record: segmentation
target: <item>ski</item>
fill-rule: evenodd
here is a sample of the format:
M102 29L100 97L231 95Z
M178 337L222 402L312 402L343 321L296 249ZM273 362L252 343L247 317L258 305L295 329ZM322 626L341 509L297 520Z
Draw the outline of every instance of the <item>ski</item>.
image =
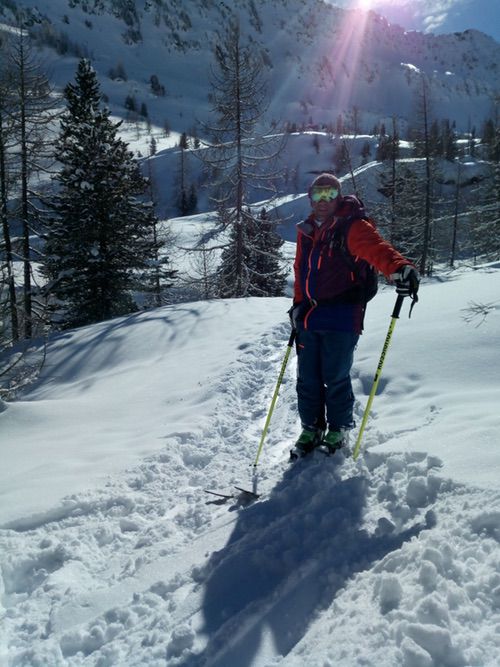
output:
M224 493L208 489L204 489L205 492L218 498L222 501L227 500L237 500L243 504L248 504L251 502L260 498L260 494L254 492L243 488L238 486L234 486L234 489L238 491L238 493Z
M207 489L204 490L204 492L222 499L234 499L235 496L232 494L228 494L215 491Z
M235 492L222 492L204 488L204 492L213 496L218 500L211 501L215 504L222 504L229 500L234 500L241 506L246 506L254 502L259 499L261 495L252 490L246 489L240 486L234 485ZM338 450L345 449L344 447L338 447L333 449L324 444L320 443L309 451L305 452L299 451L294 448L290 449L289 463L293 463L302 459L309 458L311 454L317 451L328 457L334 455Z
M260 498L260 494L258 494L252 491L242 488L238 486L233 487L240 492L242 494L250 499L256 499Z

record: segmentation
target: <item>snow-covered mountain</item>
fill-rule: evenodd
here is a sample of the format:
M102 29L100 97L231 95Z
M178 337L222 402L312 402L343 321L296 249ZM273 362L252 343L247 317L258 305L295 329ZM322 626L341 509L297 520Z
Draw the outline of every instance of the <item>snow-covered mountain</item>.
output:
M280 0L270 3L259 0L236 0L232 4L205 0L20 0L15 4L8 0L0 0L0 38L8 23L15 23L14 8L26 8L31 33L42 49L41 60L59 91L74 77L79 56L89 56L98 73L101 89L114 116L129 121L123 124L120 133L137 155L148 156L154 138L156 155L144 162L144 173L151 178L156 211L161 219L176 215L180 157L177 147L181 133L204 135L198 120L206 120L210 112L208 75L213 62L213 47L231 18L239 17L242 33L264 60L270 104L263 122L266 130L288 123L301 129L301 134L291 134L280 160L282 179L276 183L280 195L305 193L314 170L335 168L334 155L342 140L329 133L340 113L351 134L342 136L348 141L353 167L362 165L361 153L368 147L370 155L362 161L374 160L378 137L366 134L383 121L390 132L394 114L401 138L416 119L423 77L429 82L431 119L456 121L458 131L481 130L484 119L493 116L493 98L500 88L500 45L490 37L476 31L437 36L405 31L374 13L341 9L319 1ZM192 145L182 160L187 183L197 189L198 211L212 210L204 167ZM374 202L371 172L360 173L358 185L363 196ZM257 202L267 198L264 192L250 192L248 201ZM409 156L409 147L401 144L401 157ZM138 113L125 107L132 100ZM353 136L355 108L357 136ZM149 119L139 112L144 107Z
M335 122L338 114L351 114L355 106L359 111L360 130L368 131L381 120L387 120L394 114L411 124L415 116L415 101L424 74L430 82L430 94L436 117L454 119L460 129L479 127L492 110L492 96L499 91L500 79L500 46L494 39L474 30L439 36L408 32L372 12L340 9L317 0L277 0L271 3L260 0L234 0L230 3L201 0L21 0L14 4L9 0L0 0L0 14L5 22L13 22L13 6L29 9L33 31L41 44L51 45L59 53L51 66L53 78L61 86L72 78L77 55L88 55L99 73L102 85L114 111L124 113L125 96L133 95L146 104L152 122L161 125L167 120L173 130L188 131L194 122L207 114L208 75L214 44L231 17L239 17L242 31L261 55L267 69L271 99L268 121L316 124ZM157 77L157 82L151 86L151 76Z

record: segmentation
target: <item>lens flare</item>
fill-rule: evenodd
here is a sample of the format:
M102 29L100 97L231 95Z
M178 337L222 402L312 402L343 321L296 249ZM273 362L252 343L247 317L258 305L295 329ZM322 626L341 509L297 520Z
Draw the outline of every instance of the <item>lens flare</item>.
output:
M312 68L306 72L300 56L289 60L289 74L282 78L274 93L275 102L279 105L279 100L297 99L297 74L301 80L300 103L301 114L306 115L309 107L314 107L318 113L312 122L318 122L318 118L336 119L337 114L349 114L357 104L357 84L360 73L369 61L371 45L367 33L371 14L352 1L349 9L343 10L333 5L327 5L322 12L312 9L308 3L304 3L299 13L293 17L292 22L283 27L280 32L286 33L288 40L291 31L304 41L304 49L308 50L312 46L317 51ZM360 0L366 8L371 8L377 0Z

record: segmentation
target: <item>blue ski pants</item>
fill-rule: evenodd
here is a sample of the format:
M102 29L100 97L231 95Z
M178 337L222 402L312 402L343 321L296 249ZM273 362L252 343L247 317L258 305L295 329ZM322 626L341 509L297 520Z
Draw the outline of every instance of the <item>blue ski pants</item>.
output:
M299 326L297 333L297 356L298 362L297 385L298 411L303 427L317 427L324 428L327 424L332 430L354 427L353 414L354 399L350 375L354 351L360 335L351 332L333 331L308 331Z

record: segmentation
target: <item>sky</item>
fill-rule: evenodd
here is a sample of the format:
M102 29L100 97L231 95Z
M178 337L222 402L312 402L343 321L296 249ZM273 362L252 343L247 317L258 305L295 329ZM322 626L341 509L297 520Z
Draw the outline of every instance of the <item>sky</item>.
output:
M372 9L386 17L392 23L398 23L408 30L416 30L440 34L445 33L460 32L471 28L479 30L491 36L500 42L500 2L496 0L411 0L407 2L403 0L337 0L331 4L342 6L360 6L366 9Z

